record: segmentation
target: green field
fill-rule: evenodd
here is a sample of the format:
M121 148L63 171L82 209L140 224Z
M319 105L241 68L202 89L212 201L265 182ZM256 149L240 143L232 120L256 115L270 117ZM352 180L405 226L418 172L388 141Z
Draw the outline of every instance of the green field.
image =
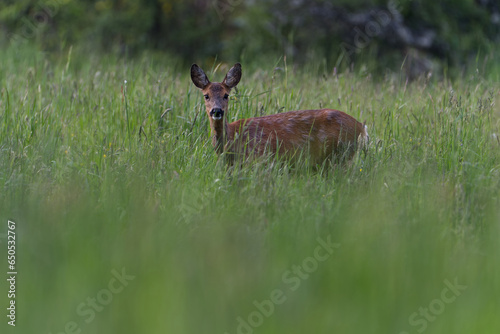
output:
M230 100L229 120L296 109L337 108L367 123L371 139L370 147L345 166L328 166L320 173L303 167L269 162L250 164L229 173L211 148L209 123L204 111L202 95L190 81L189 68L170 58L153 54L131 59L85 54L67 48L58 55L12 47L0 51L0 233L7 233L8 218L16 223L16 328L7 325L8 283L1 279L2 332L23 333L380 333L499 334L500 268L500 68L494 63L462 73L459 80L424 78L409 83L400 72L376 77L362 71L334 73L319 63L297 68L278 59L273 62L242 61L243 78ZM232 63L217 63L212 69L203 66L211 79L221 80ZM7 240L4 234L0 240L3 278L7 276Z

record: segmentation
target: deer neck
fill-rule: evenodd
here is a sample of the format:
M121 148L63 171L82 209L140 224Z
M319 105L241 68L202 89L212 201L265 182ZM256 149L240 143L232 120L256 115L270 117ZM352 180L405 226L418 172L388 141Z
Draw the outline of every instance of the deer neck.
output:
M229 138L227 137L229 136L228 125L224 117L221 120L217 121L210 119L210 123L212 134L212 145L214 146L215 150L218 154L222 154L224 151L227 142Z

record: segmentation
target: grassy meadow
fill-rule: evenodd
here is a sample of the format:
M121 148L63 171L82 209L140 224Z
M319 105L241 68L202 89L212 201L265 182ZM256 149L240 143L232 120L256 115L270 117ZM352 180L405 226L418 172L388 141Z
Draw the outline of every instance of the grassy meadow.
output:
M57 55L11 47L0 51L0 233L7 233L7 219L16 222L17 260L16 328L7 325L8 286L4 278L0 284L2 305L2 332L31 333L274 333L455 333L499 333L500 283L500 66L466 72L455 80L428 78L407 82L403 74L391 73L377 78L363 71L331 73L318 62L298 69L281 60L263 63L242 60L243 78L230 99L229 120L298 109L336 108L367 123L371 141L368 151L359 153L350 164L340 167L328 166L323 173L271 162L255 163L229 173L213 151L202 95L190 81L189 68L166 56L147 54L134 60L80 53L69 48ZM212 68L201 65L213 81L221 80L232 63L218 63ZM2 272L7 273L6 234L0 239Z

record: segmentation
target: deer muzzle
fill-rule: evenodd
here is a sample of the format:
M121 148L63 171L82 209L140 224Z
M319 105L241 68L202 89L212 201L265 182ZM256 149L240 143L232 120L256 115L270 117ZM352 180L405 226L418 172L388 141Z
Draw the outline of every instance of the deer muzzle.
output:
M209 113L213 120L220 120L222 119L224 115L224 111L222 109L218 108L215 108L211 110L210 113Z

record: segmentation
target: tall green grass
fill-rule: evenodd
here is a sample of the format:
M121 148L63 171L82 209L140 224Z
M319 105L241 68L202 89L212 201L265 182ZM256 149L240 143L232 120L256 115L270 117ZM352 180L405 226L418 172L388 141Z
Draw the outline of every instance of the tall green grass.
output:
M459 81L421 79L412 83L395 74L377 80L366 74L324 72L320 63L301 69L278 63L243 63L243 79L231 98L229 116L231 120L288 110L330 107L340 109L367 123L372 142L366 153L359 153L351 163L324 173L269 162L246 165L231 174L213 152L202 96L189 80L189 70L152 54L134 60L65 51L58 55L11 48L0 52L0 216L6 231L7 218L17 222L18 252L17 333L25 333L201 333L498 333L500 211L500 103L498 82L488 80L480 73L467 74ZM114 270L134 276L120 292L109 294ZM314 257L317 247L330 240L337 247L321 261ZM221 79L232 64L215 65L210 79ZM6 272L6 240L1 238L2 268ZM456 282L465 287L456 294L442 291ZM97 307L93 314L86 298L96 298ZM2 300L6 300L7 284L0 284Z

